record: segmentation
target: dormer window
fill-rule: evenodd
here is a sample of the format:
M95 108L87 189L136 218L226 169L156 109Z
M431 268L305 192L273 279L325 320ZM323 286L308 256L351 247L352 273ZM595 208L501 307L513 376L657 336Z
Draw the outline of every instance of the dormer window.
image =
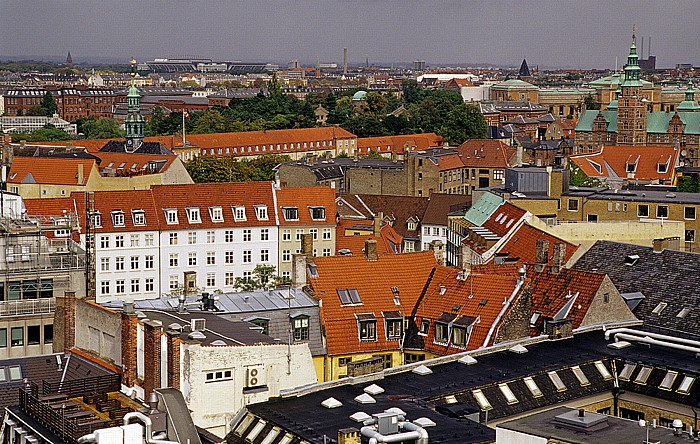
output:
M186 212L188 217L188 222L192 224L193 223L201 223L201 218L200 209L195 207L190 207L192 208L186 208Z
M658 163L657 166L657 173L667 173L668 171L668 163Z
M409 231L413 231L416 230L417 226L416 222L409 220L407 223L407 227Z
M255 206L256 216L258 220L268 220L268 213L267 206L265 205L257 205Z
M113 224L116 227L121 227L125 226L125 222L124 213L122 210L117 210L111 212Z
M140 210L132 210L132 219L134 226L145 226L146 224L145 213L143 210L139 209Z
M598 163L591 160L588 160L589 164L595 169L598 174L602 174L602 166Z
M325 220L326 216L325 215L325 207L319 206L315 206L313 207L309 207L311 215L312 220Z
M164 209L165 214L166 218L166 223L169 224L179 224L178 219L177 210L175 209Z
M234 207L233 208L234 219L236 222L245 221L246 221L246 217L245 208L244 206L236 206Z
M101 215L99 212L95 212L90 215L90 220L93 227L101 227L102 225Z
M219 223L224 221L222 207L218 206L214 206L216 207L209 207L210 216L212 221L212 222Z
M633 159L628 159L626 163L626 172L629 173L634 173L636 170L638 162L640 157L638 156L636 159L632 160Z
M283 212L285 220L290 221L295 220L299 220L298 209L297 207L283 207Z

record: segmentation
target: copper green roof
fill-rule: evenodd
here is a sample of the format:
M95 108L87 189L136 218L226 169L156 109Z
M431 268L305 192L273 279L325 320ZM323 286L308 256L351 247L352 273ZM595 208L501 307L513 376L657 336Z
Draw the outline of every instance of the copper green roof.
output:
M669 122L675 113L669 112L658 111L647 113L647 133L658 134L665 134L668 132ZM683 134L689 134L696 135L700 134L700 112L677 112L684 125ZM576 129L577 132L589 132L593 130L594 121L599 111L597 110L586 110L579 117ZM604 110L602 113L607 123L607 128L608 132L617 132L617 110Z
M618 85L620 84L620 74L616 73L611 75L603 77L599 79L589 82L589 85L594 88L598 88L602 87ZM650 85L653 83L640 79L639 81L644 85Z
M608 132L617 132L617 110L605 110L601 111L595 110L585 110L579 117L575 131L592 131L593 129L594 121L600 111L607 122L607 128Z
M476 226L482 226L485 221L491 216L503 201L501 197L489 192L485 192L480 199L476 201L466 213L464 217L467 221Z

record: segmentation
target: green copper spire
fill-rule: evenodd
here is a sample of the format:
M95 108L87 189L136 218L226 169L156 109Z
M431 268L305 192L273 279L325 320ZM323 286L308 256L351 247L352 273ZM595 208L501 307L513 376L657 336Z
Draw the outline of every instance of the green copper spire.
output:
M616 109L618 108L619 98L621 94L621 90L618 86L618 88L615 92L615 95L613 99L609 104L607 108L608 109Z
M622 83L623 86L642 86L642 82L640 80L640 72L641 70L638 64L638 56L636 50L636 37L633 32L632 42L628 56L627 63L624 68L624 79Z
M136 67L136 59L131 59L131 85L128 90L127 99L127 109L128 113L125 118L126 142L126 152L132 152L138 149L143 142L145 122L144 118L140 113L140 95L138 90L135 85Z
M696 102L694 97L695 91L694 91L692 82L689 78L687 89L685 93L685 100L680 103L677 107L677 111L696 111L700 110L700 105Z

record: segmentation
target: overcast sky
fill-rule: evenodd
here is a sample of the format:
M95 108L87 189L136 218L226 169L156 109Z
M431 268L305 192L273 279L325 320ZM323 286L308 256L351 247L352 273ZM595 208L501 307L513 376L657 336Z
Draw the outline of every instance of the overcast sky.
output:
M141 61L180 55L195 55L223 60L286 62L295 58L306 64L335 62L341 64L343 47L347 47L350 63L402 63L422 58L430 65L466 65L475 64L518 65L526 57L530 66L584 67L613 68L616 56L621 66L628 51L633 23L637 25L638 47L642 36L652 36L652 53L657 55L657 66L670 67L678 63L700 64L700 0L480 0L134 0L0 0L0 58L24 56L64 58L70 50L75 62L98 57L106 57L127 62L132 55Z

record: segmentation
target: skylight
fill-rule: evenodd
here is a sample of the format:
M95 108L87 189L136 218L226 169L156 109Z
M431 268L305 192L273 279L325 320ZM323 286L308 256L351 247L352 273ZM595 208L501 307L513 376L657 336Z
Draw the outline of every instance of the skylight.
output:
M646 384L647 381L652 370L652 368L650 367L645 366L640 369L640 370L635 379L634 382L638 384Z
M561 392L567 390L567 388L556 371L547 372L550 379L554 385L557 391Z
M342 305L346 305L361 304L362 302L359 295L357 289L353 288L348 288L346 289L338 289L336 290L339 297Z
M250 442L254 442L254 441L266 425L266 421L260 419L255 425L248 435L246 436L246 440Z
M653 314L660 315L667 306L668 304L664 302L660 302L652 311Z
M684 318L688 315L691 310L691 308L685 307L677 314L676 318Z
M535 398L541 397L544 395L543 394L535 382L532 377L525 377L523 380L527 387Z
M590 382L587 377L584 373L580 368L580 366L574 366L570 368L574 374L581 385L581 386L585 386L590 385Z
M517 399L512 391L506 383L502 383L504 384L499 384L499 388L505 397L507 401L508 404L513 404L518 403L518 399Z
M666 374L660 385L660 388L664 390L671 390L671 388L675 380L678 375L678 372L670 370L666 373Z
M271 444L273 440L277 437L280 432L280 429L276 427L273 427L261 443L262 444Z
M688 394L691 387L693 383L696 378L691 376L690 376L685 375L677 391L678 393L683 394Z
M482 410L488 410L493 409L491 405L484 394L483 393L481 389L477 389L472 391L473 395L478 403Z
M627 363L623 368L619 376L619 379L626 381L630 380L632 374L636 367L636 364L631 364Z
M612 375L611 374L607 368L603 363L602 361L595 361L594 364L596 368L604 380L608 380L612 379Z

